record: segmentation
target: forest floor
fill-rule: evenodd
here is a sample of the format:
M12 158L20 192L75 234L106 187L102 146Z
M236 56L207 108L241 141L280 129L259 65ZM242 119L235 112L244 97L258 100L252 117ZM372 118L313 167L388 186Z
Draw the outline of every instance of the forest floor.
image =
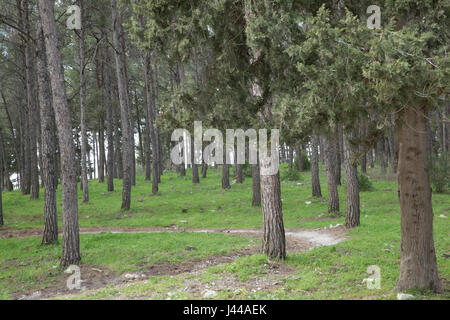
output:
M399 271L400 217L395 180L380 178L376 168L368 173L376 190L369 192L361 192L361 226L352 230L343 228L345 207L345 180L339 188L342 214L328 215L326 198L311 198L310 172L302 173L298 181L282 180L283 211L286 233L288 255L285 261L271 261L261 254L261 209L251 207L251 178L247 177L243 184L233 184L231 190L223 191L220 186L220 172L209 168L207 177L198 185L192 185L188 171L186 177L178 177L176 173L167 172L163 175L159 195L151 196L151 184L139 176L132 192L132 204L129 212L119 210L121 198L121 181L115 180L115 192L105 192L106 185L93 181L89 182L90 204L82 204L80 191L79 214L82 262L81 268L82 290L70 290L65 286L69 275L58 267L62 244L40 246L43 222L43 192L39 201L32 201L18 191L4 193L3 201L5 226L0 227L0 299L39 299L52 298L75 299L367 299L395 299L396 294L393 290ZM433 194L435 244L440 275L446 290L441 294L414 290L410 292L418 299L450 299L450 236L449 194ZM363 280L370 276L366 271L372 264L381 268L381 289L369 289ZM327 194L325 177L321 176L323 196ZM58 192L58 215L61 215L60 196ZM282 178L287 170L283 165Z

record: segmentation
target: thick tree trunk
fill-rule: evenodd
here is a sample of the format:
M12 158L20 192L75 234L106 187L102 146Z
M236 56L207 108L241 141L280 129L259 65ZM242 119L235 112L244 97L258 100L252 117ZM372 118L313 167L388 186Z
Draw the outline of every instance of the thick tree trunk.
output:
M85 70L85 30L84 23L85 25L84 16L84 0L79 0L80 5L81 9L81 14L82 26L80 32L79 46L80 76L80 106L81 112L80 117L81 133L81 181L83 188L83 202L89 202L88 178L87 173L87 165L86 161L87 153L87 146L86 111L86 93Z
M58 42L56 24L54 18L54 2L46 0L39 0L39 8L46 46L48 66L52 86L53 104L58 134L61 159L62 208L63 216L63 246L61 260L61 266L65 267L71 264L79 264L81 260L79 241L77 190L75 154L73 142L71 116L70 109L67 101L61 55L58 46Z
M432 197L429 173L430 163L427 142L426 121L426 109L422 107L415 108L410 107L405 112L399 132L398 190L401 212L401 225L402 235L400 257L400 275L396 286L396 290L405 290L415 288L429 289L436 292L441 291L441 284L439 280L433 236L433 220Z
M114 158L114 135L113 137L114 129L114 124L112 104L111 79L110 67L111 61L109 47L106 43L104 47L105 57L104 83L105 91L105 106L106 110L107 132L107 141L108 145L107 160L107 190L111 193L114 189L114 173L115 169ZM107 40L107 34L106 30L103 30L103 37Z
M42 164L42 171L43 185L45 186L44 195L44 228L42 244L50 244L58 241L57 209L56 204L56 182L55 184L57 166L56 165L56 139L55 116L52 104L52 95L49 77L47 71L47 62L46 58L44 37L42 27L39 22L37 34L37 72L39 87L39 98L41 125L41 140L42 148L41 152Z
M259 163L255 164L252 164L252 206L261 206L261 185L260 176Z
M318 136L314 135L312 138L311 145L311 167L312 189L312 196L315 197L322 197L321 190L319 175L319 165L318 148L319 140Z
M360 222L360 207L359 188L358 181L357 164L354 153L351 148L350 143L352 138L352 134L347 134L343 141L344 147L344 156L346 176L347 205L346 220L346 227L351 228L359 226Z
M329 213L334 212L339 212L339 198L337 184L337 180L335 176L336 170L335 168L336 164L336 139L328 138L324 138L323 143L325 151L325 158L327 178L328 190L329 200L328 211Z
M261 175L261 180L263 221L263 252L270 258L275 258L284 260L286 256L285 234L283 220L279 173L272 175Z
M120 31L119 16L117 6L117 0L111 0L112 19L113 41L115 54L117 78L121 114L123 161L123 181L122 202L121 209L130 210L131 198L131 189L133 170L133 145L132 147L133 140L131 136L130 121L129 107L127 103L126 80L125 78L123 61L121 56L124 49L120 40Z

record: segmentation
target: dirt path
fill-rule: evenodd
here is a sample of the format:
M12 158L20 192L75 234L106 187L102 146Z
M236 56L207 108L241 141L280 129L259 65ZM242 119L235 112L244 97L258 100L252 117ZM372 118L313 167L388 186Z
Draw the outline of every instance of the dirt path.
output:
M179 264L160 263L149 266L146 270L136 273L123 273L119 275L107 268L85 264L81 265L82 287L86 290L95 290L110 285L121 286L145 280L152 276L165 275L175 275L183 273L192 273L201 272L208 267L231 262L242 256L255 254L260 252L259 246L253 246L222 255L216 255L198 260L185 261ZM337 244L345 239L346 230L343 226L331 227L333 228L315 229L286 229L286 244L288 253L305 251L318 246ZM185 232L204 233L220 233L232 236L261 237L262 229L183 229L172 227L133 228L129 227L91 227L80 229L80 234L125 233L158 233L162 232L181 233ZM67 274L61 274L54 285L40 291L18 293L14 295L14 299L43 299L67 295L73 292L66 288ZM35 236L41 236L42 230L37 229L13 229L1 228L0 233L0 238ZM282 270L282 274L292 272L289 268L280 263L273 263L271 268ZM264 286L264 281L258 281L257 286ZM277 283L276 279L272 284Z

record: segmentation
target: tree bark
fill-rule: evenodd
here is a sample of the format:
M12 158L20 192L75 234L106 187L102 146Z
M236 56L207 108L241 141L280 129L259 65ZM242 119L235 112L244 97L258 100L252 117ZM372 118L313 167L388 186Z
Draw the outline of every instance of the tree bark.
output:
M124 49L120 40L120 30L119 15L117 7L117 0L111 0L112 19L113 41L115 54L117 78L121 114L123 161L123 176L122 209L129 210L131 203L131 189L133 170L133 145L132 147L133 140L131 136L130 121L129 106L128 106L126 86L126 79L124 73L124 67L122 57L122 53Z
M39 98L41 125L41 146L42 170L43 184L45 188L44 193L44 229L43 233L42 244L48 244L58 242L57 208L56 205L56 172L57 168L56 163L56 139L55 116L52 104L52 95L49 77L47 71L47 62L46 58L44 36L41 25L39 22L37 34L37 64L39 91Z
M229 167L230 165L226 163L226 161L227 155L226 157L227 151L224 151L223 156L224 158L222 166L222 189L228 189L232 186L230 186L229 175Z
M319 162L318 151L319 137L315 135L312 137L311 146L311 167L312 189L312 196L315 197L322 197L320 182L319 175Z
M63 216L63 244L61 260L61 266L65 267L71 264L79 264L81 260L79 241L77 190L75 154L73 142L71 117L65 89L64 74L63 74L61 54L58 48L58 42L56 24L54 18L54 2L47 0L39 0L39 8L46 46L48 66L52 86L53 104L57 128L58 129L59 147L61 159L62 208Z
M195 153L194 142L194 138L191 138L191 143L190 141L191 149L191 154L192 172L192 181L195 185L196 184L200 183L199 177L198 166L195 162L195 157L196 157Z
M98 169L98 179L100 183L104 183L105 173L105 138L104 134L105 130L105 120L103 114L99 117L99 125L98 142L98 146L99 150L98 155L98 161L97 159L98 165L97 164Z
M395 290L405 290L415 288L429 289L437 292L441 292L441 284L439 280L433 236L433 220L432 197L429 174L430 162L427 144L427 130L426 126L427 120L427 111L425 107L410 108L405 111L399 131L398 190L401 212L401 227L402 233L400 257L400 274Z
M255 164L252 164L252 206L261 206L261 185L260 176L259 163Z
M297 159L298 157L297 166L298 171L303 172L304 170L302 160L302 149L299 145L296 149Z
M202 165L202 178L206 178L207 176L207 172L208 166L206 162L203 162Z
M87 146L86 111L86 93L85 70L85 31L84 10L85 12L84 4L84 0L79 0L81 15L82 26L80 31L79 46L80 75L80 106L81 112L80 116L81 134L81 181L83 188L83 202L85 203L89 202L88 178L87 173L87 165L86 161L87 153Z
M354 153L351 148L350 143L351 139L353 138L353 134L349 133L344 137L343 145L344 143L344 156L346 176L347 205L346 220L346 228L353 228L359 226L360 222L360 207L359 188L358 181L357 164Z
M37 148L36 133L37 135L36 124L36 106L33 73L34 75L33 65L32 44L30 34L30 20L29 16L30 12L29 4L29 0L23 0L23 7L25 23L25 30L28 38L25 44L25 71L27 93L28 125L28 144L29 160L28 171L31 189L31 199L39 199L39 178L38 169Z
M325 159L327 178L328 189L329 199L328 212L330 213L335 212L339 212L339 198L337 184L337 180L335 176L336 172L335 165L336 167L336 139L329 138L323 138L323 143L325 151Z
M283 221L280 182L279 172L274 175L261 175L262 204L263 218L263 252L270 258L275 258L284 260L286 256L285 238L285 234Z
M158 182L159 172L158 165L159 161L158 156L158 150L157 137L154 123L155 119L155 115L154 111L153 104L156 103L154 97L155 93L154 88L152 84L153 80L153 74L151 64L151 58L149 54L146 54L144 58L145 70L145 77L146 99L147 104L146 113L146 127L148 132L149 140L147 147L148 157L150 157L150 147L152 152L152 166L151 166L153 175L152 184L152 193L157 195L158 191ZM150 166L150 158L148 160L148 166Z
M108 145L107 158L107 191L110 192L114 191L114 173L115 169L114 158L114 135L113 137L114 129L114 124L112 104L111 79L111 74L110 70L111 60L108 44L105 44L104 47L105 60L104 75L105 99L106 114L107 128L107 141ZM104 28L103 33L103 38L108 39L106 30Z

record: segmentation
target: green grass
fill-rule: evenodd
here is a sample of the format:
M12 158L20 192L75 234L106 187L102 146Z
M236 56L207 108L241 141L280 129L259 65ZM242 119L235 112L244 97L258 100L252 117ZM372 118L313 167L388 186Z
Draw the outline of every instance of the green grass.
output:
M255 241L238 236L228 236L220 234L186 233L121 234L106 233L93 235L82 235L80 240L82 260L83 264L98 266L109 269L118 274L128 271L146 270L152 265L162 262L177 263L204 258L212 255L228 253L248 245L254 245ZM38 237L29 237L25 238L0 239L0 298L9 299L12 293L32 290L44 289L53 284L63 272L59 267L61 248L60 244L42 246ZM195 247L195 250L186 250L186 246Z
M390 177L382 178L377 169L369 170L368 175L371 179L375 190L370 192L361 192L361 226L349 231L349 240L330 247L320 247L304 253L289 253L285 263L296 270L287 277L280 279L283 285L272 290L263 290L259 292L230 292L226 290L219 291L218 298L304 299L381 299L396 298L393 289L399 273L400 215L396 182ZM116 192L106 193L106 184L90 181L90 204L81 204L81 193L79 193L80 227L99 226L116 226L143 227L176 225L180 227L199 228L233 228L262 227L261 209L251 207L251 178L247 178L243 184L233 184L231 190L221 190L220 172L209 168L207 177L198 185L192 185L188 169L186 177L178 177L176 173L166 172L162 178L159 195L151 196L151 183L144 181L142 176L137 176L137 186L133 188L131 210L126 212L120 210L121 198L121 181L115 180ZM208 255L226 248L231 250L240 244L229 245L237 238L223 235L216 239L211 235L194 245L187 234L154 235L121 235L81 236L83 263L104 265L116 271L136 269L141 261L126 253L134 244L140 253L136 255L149 263L162 260L180 262L194 257L188 255L201 254ZM311 198L310 172L301 173L300 181L282 181L283 216L286 228L321 228L344 223L346 202L345 183L339 187L341 213L334 218L328 218L326 197L327 193L325 177L321 173L322 198ZM21 275L8 286L18 286L31 287L36 278L41 277L44 284L49 267L57 264L61 246L40 247L38 238L0 240L0 281L12 281L6 272L14 272ZM84 297L91 298L111 298L119 296L165 299L170 291L175 294L172 298L202 298L198 295L182 291L185 282L191 275L154 277L147 282L120 289L106 288ZM4 216L6 226L12 228L42 228L42 200L30 202L29 198L17 191L4 193ZM434 224L434 237L439 270L441 278L450 279L450 262L442 256L450 251L450 203L448 194L433 194ZM215 279L233 274L244 284L252 279L269 276L264 267L267 261L262 254L238 259L233 263L210 268L197 279L206 283ZM381 290L369 290L361 280L369 276L366 271L369 265L378 265L381 269ZM449 299L447 280L445 294L437 295L426 292L413 292L419 298ZM9 261L14 258L21 271L13 271L5 268L3 258L6 249ZM34 271L31 266L37 261L41 261L50 260L46 268ZM213 238L217 240L214 250L200 247L208 245ZM199 251L183 251L186 244L198 247ZM166 252L159 250L160 246L152 247L157 243L167 243ZM181 247L177 247L177 239L185 241ZM102 237L111 237L111 242L101 241ZM168 237L156 241L154 237ZM8 295L3 288L2 296ZM241 245L250 241L243 239ZM284 165L282 171L288 170ZM58 199L60 210L60 193Z

